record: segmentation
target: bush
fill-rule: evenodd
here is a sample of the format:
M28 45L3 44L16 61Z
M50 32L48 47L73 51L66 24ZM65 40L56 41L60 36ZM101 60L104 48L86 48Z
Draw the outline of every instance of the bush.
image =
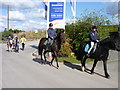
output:
M20 39L22 35L24 35L28 41L36 40L46 36L46 32L44 31L38 31L38 33L36 33L33 31L25 31L27 32L22 32L18 34L18 36Z
M71 49L72 49L72 48L71 44L68 43L72 40L68 38L67 40L66 38L66 43L64 43L61 45L61 49L58 53L58 56L61 57L70 57L74 56L74 55Z

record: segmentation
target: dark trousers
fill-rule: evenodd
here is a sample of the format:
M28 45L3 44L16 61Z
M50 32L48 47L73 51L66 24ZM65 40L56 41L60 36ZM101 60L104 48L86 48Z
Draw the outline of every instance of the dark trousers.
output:
M24 50L25 46L24 42L23 44L22 42L22 50Z

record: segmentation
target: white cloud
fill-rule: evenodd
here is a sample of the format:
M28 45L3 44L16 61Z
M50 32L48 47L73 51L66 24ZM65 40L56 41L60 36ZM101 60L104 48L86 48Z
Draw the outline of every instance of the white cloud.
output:
M45 10L43 9L34 9L32 10L28 13L25 15L31 18L45 18Z
M74 19L69 18L68 17L65 21L66 24L70 24L74 22Z
M0 22L0 26L3 27L5 26L4 23Z
M41 3L41 0L0 0L0 5L1 3L3 8L7 8L8 4L9 5L11 9L16 9L14 10L19 9L31 9L39 7Z
M22 13L18 11L10 11L9 14L10 12L9 16L10 14L10 20L20 21L24 21L25 19L25 15Z
M46 28L47 24L48 23L35 21L34 20L30 20L28 21L23 22L25 23L18 24L18 22L14 21L13 21L11 26L10 24L10 28L14 29L18 29L27 31L32 30L34 31L40 29L48 29Z

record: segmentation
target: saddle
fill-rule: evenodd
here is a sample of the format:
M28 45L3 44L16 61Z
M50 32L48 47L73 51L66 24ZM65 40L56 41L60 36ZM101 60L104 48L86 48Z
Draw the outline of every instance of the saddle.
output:
M44 45L48 47L53 45L53 40L48 40L48 37L44 43Z
M84 49L85 52L87 53L91 46L90 41L86 43ZM92 49L90 53L94 53L96 50L98 44L96 43L95 43L93 48Z

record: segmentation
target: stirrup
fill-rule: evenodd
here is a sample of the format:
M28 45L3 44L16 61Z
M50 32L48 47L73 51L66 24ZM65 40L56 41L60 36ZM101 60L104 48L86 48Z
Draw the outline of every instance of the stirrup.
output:
M90 55L90 53L87 53L86 56L89 57Z

